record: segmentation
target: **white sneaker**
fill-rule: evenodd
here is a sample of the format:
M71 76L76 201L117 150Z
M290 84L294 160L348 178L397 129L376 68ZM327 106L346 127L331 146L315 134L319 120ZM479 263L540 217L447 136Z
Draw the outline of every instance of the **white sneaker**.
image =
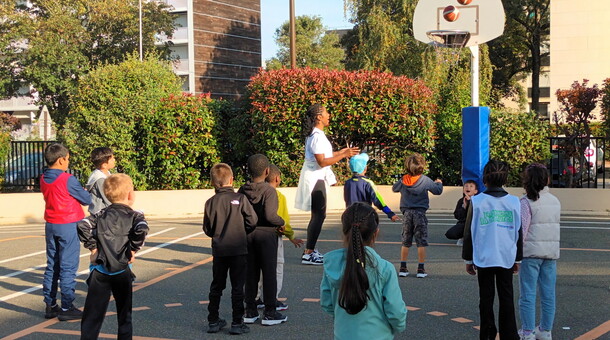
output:
M400 267L399 272L399 277L405 277L409 275L409 271L408 271L407 267Z
M305 254L305 252L302 256L302 260L301 263L307 265L323 265L323 259L319 258L315 253Z
M316 254L317 257L323 260L324 258L324 254L320 253L317 249L314 249L313 253Z
M519 339L522 340L535 340L536 338L535 333L533 332L529 333L531 334L525 335L523 334L523 330L521 329L518 330Z
M461 238L457 240L456 245L459 246L463 246L463 239Z
M552 340L552 338L551 331L544 331L539 327L541 326L537 326L534 332L536 340Z

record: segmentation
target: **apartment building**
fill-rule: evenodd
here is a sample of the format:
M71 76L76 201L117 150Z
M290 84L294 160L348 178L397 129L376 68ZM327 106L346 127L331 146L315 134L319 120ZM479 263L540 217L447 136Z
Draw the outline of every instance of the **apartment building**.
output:
M242 96L251 77L255 75L261 66L261 45L260 0L160 0L172 6L172 12L177 15L176 20L177 28L172 37L162 37L163 40L170 40L172 53L176 58L175 71L183 80L183 90L196 94L209 92L214 97L221 97L233 100Z

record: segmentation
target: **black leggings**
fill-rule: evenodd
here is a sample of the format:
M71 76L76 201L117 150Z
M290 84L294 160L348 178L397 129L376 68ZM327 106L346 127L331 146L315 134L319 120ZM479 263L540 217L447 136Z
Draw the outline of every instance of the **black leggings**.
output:
M314 250L326 216L326 210L327 202L325 180L318 180L315 185L311 194L311 218L307 228L307 238L306 249Z

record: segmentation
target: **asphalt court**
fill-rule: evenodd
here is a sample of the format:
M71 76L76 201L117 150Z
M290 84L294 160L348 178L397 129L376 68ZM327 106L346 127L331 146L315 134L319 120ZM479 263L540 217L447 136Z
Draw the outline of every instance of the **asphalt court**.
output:
M211 257L210 240L201 232L201 219L149 220L151 230L146 244L133 266L137 276L133 301L134 339L220 339L228 336L227 329L213 335L207 334L207 296L211 278ZM408 311L407 330L396 339L478 339L478 289L475 277L467 274L461 256L461 247L444 237L444 232L455 222L451 214L429 213L429 256L426 262L428 278L418 279L413 276L398 279ZM558 263L557 310L553 333L554 339L610 339L610 218L599 216L563 216L562 221L561 258ZM80 322L62 322L44 319L41 285L45 262L43 225L21 225L17 226L0 226L0 339L79 339ZM320 310L318 298L322 267L300 265L301 250L285 241L286 258L284 286L280 295L290 307L285 313L289 322L276 326L266 327L259 324L251 325L251 333L239 337L246 339L332 339L333 319ZM382 213L381 232L375 247L382 257L397 264L399 260L401 223L391 223ZM341 247L340 213L329 213L318 244L319 251L325 252ZM83 249L78 279L76 305L81 308L85 300L88 251ZM115 306L111 302L100 338L116 338ZM298 237L305 238L308 215L292 215L292 223ZM231 315L229 289L225 289L221 305L221 316L229 320ZM414 251L409 260L410 271L417 268ZM514 276L515 295L518 296L518 278Z

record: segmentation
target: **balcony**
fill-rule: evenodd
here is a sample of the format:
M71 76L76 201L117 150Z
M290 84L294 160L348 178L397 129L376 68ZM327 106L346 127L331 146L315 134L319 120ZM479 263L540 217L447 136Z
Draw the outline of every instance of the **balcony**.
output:
M188 7L188 0L164 0L160 1L163 2L173 7L172 13L182 12L186 12Z

